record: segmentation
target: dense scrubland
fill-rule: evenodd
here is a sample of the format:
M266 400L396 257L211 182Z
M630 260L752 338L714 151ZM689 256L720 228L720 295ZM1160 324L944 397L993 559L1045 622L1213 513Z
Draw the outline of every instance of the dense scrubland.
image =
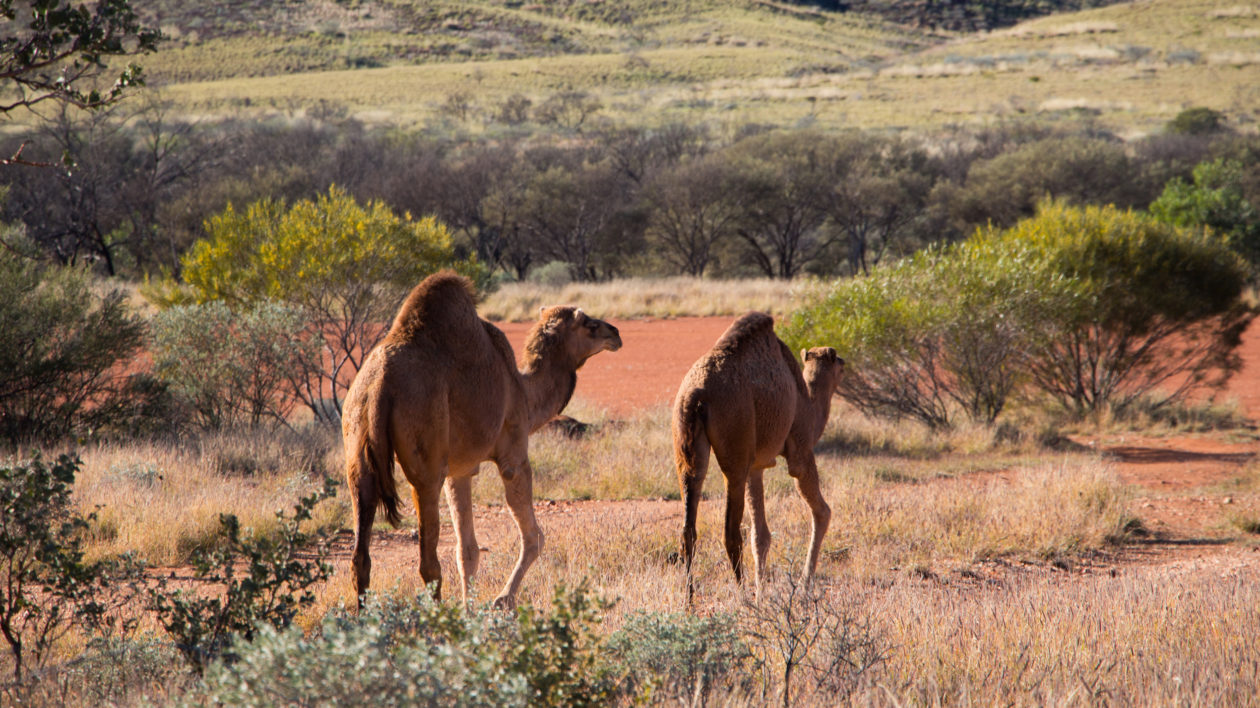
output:
M1132 560L1133 545L1152 536L1110 460L1076 439L1111 434L1215 436L1255 447L1247 412L1206 397L1240 366L1239 338L1252 319L1260 238L1260 141L1255 134L1257 9L1186 0L1145 3L1010 3L408 2L170 3L136 2L142 20L167 35L158 52L142 57L150 88L86 113L65 100L7 112L0 154L22 157L0 168L0 446L0 628L5 639L4 703L233 703L432 702L468 704L710 703L891 704L1250 704L1258 693L1256 564L1231 553L1219 572ZM757 602L736 584L719 548L721 509L702 505L695 606L687 608L668 418L662 407L619 419L579 400L567 412L592 426L578 439L549 429L532 440L536 497L574 512L543 517L548 546L521 590L527 605L514 614L487 610L491 587L510 570L511 552L486 554L470 608L430 600L410 561L379 567L365 607L328 559L348 519L338 422L344 389L409 287L442 267L470 276L489 320L530 320L541 304L573 302L604 318L774 313L790 346L835 345L852 370L818 449L823 491L834 512L815 583L795 580L808 520L783 469L766 477L777 575ZM1259 469L1253 461L1202 494L1223 500L1212 543L1251 549L1260 521ZM473 490L492 545L507 537L500 484L488 467ZM723 496L715 469L705 496Z

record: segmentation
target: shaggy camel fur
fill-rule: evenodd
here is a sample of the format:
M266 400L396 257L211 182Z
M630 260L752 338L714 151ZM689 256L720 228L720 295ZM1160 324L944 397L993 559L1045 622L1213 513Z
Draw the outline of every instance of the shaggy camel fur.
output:
M515 567L495 605L512 608L522 578L541 550L544 538L534 516L528 436L566 406L576 385L576 372L590 356L622 346L617 328L571 307L544 308L529 334L518 372L510 345L501 330L477 316L470 281L446 271L427 278L408 295L383 342L370 353L348 392L342 421L348 481L356 517L353 574L360 599L370 582L369 540L378 503L395 526L399 520L399 498L392 473L395 455L411 487L419 521L420 573L425 585L433 583L440 598L441 569L437 554L440 492L443 485L458 538L457 560L465 604L470 581L477 569L479 550L473 527L471 480L483 460L495 461L504 484L506 501L518 525L522 547Z
M688 575L688 598L692 595L691 565L694 553L698 505L712 450L727 481L725 546L737 580L742 580L742 539L740 527L743 516L745 488L752 513L756 587L759 596L770 539L765 513L763 473L781 455L787 459L789 471L812 513L812 534L804 577L813 575L823 537L829 524L830 510L821 494L813 450L829 417L831 400L843 374L844 363L829 346L803 350L804 373L785 344L774 334L772 317L756 312L742 316L722 335L712 349L694 364L681 384L673 406L672 430L676 465L685 506L682 552Z

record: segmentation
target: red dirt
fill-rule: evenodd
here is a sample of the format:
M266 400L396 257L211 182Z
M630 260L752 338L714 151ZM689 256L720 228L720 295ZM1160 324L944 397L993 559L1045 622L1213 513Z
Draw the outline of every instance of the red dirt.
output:
M734 317L690 317L673 319L609 320L619 330L623 341L623 348L616 352L599 354L588 361L579 373L575 396L604 409L613 417L624 417L649 408L671 402L683 377L692 364L707 351L733 321ZM515 351L520 352L532 323L500 323L499 327L505 332Z

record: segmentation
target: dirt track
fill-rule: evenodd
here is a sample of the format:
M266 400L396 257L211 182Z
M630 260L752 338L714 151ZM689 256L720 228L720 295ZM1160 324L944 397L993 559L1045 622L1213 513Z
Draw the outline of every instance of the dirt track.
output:
M1107 564L1169 565L1210 571L1221 566L1260 565L1257 543L1235 543L1241 533L1226 523L1235 499L1219 494L1202 496L1202 487L1228 481L1253 462L1260 450L1254 435L1158 437L1129 435L1075 439L1105 452L1122 480L1132 486L1131 512L1151 531L1151 538L1108 560ZM619 352L597 355L580 371L576 396L605 409L614 418L670 402L685 371L722 333L734 318L711 317L658 320L615 321L625 344ZM610 514L631 514L648 522L681 529L681 504L669 501L639 500L622 502L602 501L539 502L535 507L545 530L552 515L563 515L571 522L590 517L591 529ZM1222 397L1237 399L1253 422L1260 418L1260 320L1243 335L1243 369L1232 379ZM515 529L503 508L478 508L476 521L480 543L494 552L515 553ZM413 531L378 532L373 541L373 564L417 564L417 546ZM443 528L440 551L448 581L454 569L451 559L453 536L451 528ZM348 570L350 538L345 532L337 543L334 559L340 574ZM518 352L530 327L529 323L510 323L501 326Z

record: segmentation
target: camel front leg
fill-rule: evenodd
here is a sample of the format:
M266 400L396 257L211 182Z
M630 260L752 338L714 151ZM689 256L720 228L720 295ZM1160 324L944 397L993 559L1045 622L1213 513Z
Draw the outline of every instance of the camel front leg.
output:
M812 520L810 545L804 575L805 580L811 579L815 570L823 539L828 528L831 515L831 510L821 494L818 471L813 453L809 451L789 460L789 472L795 479L797 489L810 508Z
M479 549L474 529L472 503L472 477L470 473L448 478L445 488L449 508L454 524L458 546L456 557L458 570L462 581L462 596L465 607L468 603L470 584L478 569Z
M771 537L766 518L763 478L764 470L758 469L750 472L747 489L747 497L751 511L752 519L752 529L754 552L754 572L756 596L759 601L761 596L762 580L771 541Z
M516 464L499 462L500 473L504 483L506 501L513 514L518 527L521 543L520 555L513 571L503 590L493 603L495 607L501 609L511 609L515 607L518 590L526 572L540 554L544 541L544 536L537 522L533 507L532 480L532 469L527 459L523 457Z

